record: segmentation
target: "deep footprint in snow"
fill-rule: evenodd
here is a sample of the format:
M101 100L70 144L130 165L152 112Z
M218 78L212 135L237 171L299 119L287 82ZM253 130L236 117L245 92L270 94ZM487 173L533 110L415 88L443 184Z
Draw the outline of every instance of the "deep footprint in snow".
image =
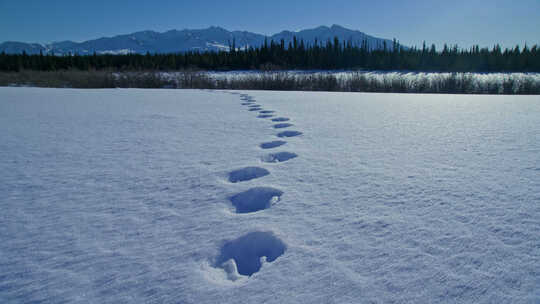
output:
M287 141L283 141L277 140L278 141L274 141L262 143L260 144L260 148L265 149L269 149L281 146L287 143L285 142Z
M281 122L288 121L291 119L284 117L278 117L271 120L275 122Z
M273 113L276 111L268 110L264 110L259 112L262 114L268 114Z
M255 187L243 192L236 194L229 199L236 208L236 213L247 213L254 212L265 209L270 208L271 205L279 201L281 196L283 192L277 189L269 187Z
M302 132L296 131L284 131L277 134L278 137L292 137L297 136L302 134Z
M275 116L271 114L262 114L257 116L259 118L269 118Z
M241 103L241 105L251 105L254 103L248 102L243 102L245 103Z
M265 155L260 159L265 162L282 162L287 161L298 156L297 154L290 152L280 152L276 153L272 153Z
M235 280L239 278L239 275L250 276L260 270L263 263L272 262L282 255L283 255L287 248L284 242L278 238L271 232L265 232L258 231L251 232L234 240L226 242L221 248L220 253L215 262L214 266L224 269L230 280Z
M246 167L244 168L238 169L230 172L228 180L233 183L251 180L254 179L269 175L269 171L263 168L257 167Z
M258 111L262 109L263 108L258 107L256 108L251 108L247 111Z
M279 124L275 124L273 127L277 129L282 128L286 128L294 125L290 123L278 123Z

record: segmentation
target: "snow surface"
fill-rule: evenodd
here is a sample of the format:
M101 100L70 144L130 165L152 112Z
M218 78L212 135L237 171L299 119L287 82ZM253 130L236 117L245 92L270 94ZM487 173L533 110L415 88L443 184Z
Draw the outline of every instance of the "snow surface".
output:
M246 91L235 93L188 90L86 90L19 88L0 88L0 172L0 303L59 302L108 303L373 303L400 302L429 303L540 303L540 101L539 96L488 96ZM247 110L251 99L276 117L258 118L259 113ZM273 155L298 155L285 161L265 162ZM289 118L290 127L274 128L277 118ZM245 212L237 214L235 201ZM264 207L251 213L250 206ZM291 136L277 137L287 130Z
M108 50L100 51L97 53L102 54L120 55L125 55L133 53L135 53L137 52L131 49L119 49L117 50ZM87 50L83 50L87 53L89 52Z

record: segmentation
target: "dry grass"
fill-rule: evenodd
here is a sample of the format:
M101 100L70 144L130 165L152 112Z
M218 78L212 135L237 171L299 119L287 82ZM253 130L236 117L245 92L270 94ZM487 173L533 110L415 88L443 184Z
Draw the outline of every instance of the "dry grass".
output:
M36 71L0 72L0 86L25 86L67 88L153 88L232 89L255 90L285 90L324 91L367 92L420 93L482 94L540 94L540 83L531 81L517 81L510 76L503 82L483 83L479 85L474 83L474 79L469 75L462 73L451 74L430 80L424 79L411 82L404 78L379 79L359 73L355 74L348 78L342 79L330 74L317 74L293 75L286 73L263 73L239 79L214 80L204 72L190 71L177 72L170 74L152 71L140 72L79 71L75 70L64 71L44 72Z

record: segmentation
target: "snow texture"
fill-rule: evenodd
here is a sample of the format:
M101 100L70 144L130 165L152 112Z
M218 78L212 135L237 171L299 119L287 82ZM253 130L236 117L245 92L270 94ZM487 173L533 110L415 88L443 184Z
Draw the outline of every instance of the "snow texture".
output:
M263 168L259 167L246 167L240 169L234 170L229 173L229 181L233 183L244 181L247 181L253 179L262 177L267 175L271 173L267 170Z
M289 126L293 126L293 124L289 123L277 123L279 124L274 124L273 127L277 129L291 127Z
M298 136L302 134L302 132L296 131L284 131L277 134L278 137L293 137Z
M216 266L224 268L226 272L237 273L241 275L246 275L250 276L254 273L259 271L264 262L272 262L280 256L284 254L286 246L282 241L268 232L251 232L237 239L224 244L221 249L221 253L217 260ZM222 265L232 259L235 263L230 263L224 267Z
M489 96L246 91L236 92L185 90L87 90L20 88L0 88L0 203L0 303L496 303L540 303L540 100L538 96ZM273 121L258 118L239 102L247 98L289 120L302 135L277 139ZM283 148L299 156L283 163L262 163L261 157ZM240 170L237 177L255 176L247 167L266 169L270 174L230 183L228 174Z
M279 152L277 153L271 153L267 154L262 157L262 161L267 162L283 162L297 157L298 155L294 153L290 152Z
M247 213L254 212L265 209L270 208L272 204L278 203L283 192L277 189L269 187L256 187L237 194L231 197L230 200L235 207L237 213Z
M273 141L261 143L259 146L263 149L269 149L281 146L287 143L286 141L276 140L278 141Z

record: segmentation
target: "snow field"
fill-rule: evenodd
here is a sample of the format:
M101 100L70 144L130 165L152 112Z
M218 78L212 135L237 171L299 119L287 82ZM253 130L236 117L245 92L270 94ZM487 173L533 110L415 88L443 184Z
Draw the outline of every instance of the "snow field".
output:
M273 261L286 252L286 244L278 238L274 236L272 232L258 232L252 232L224 244L214 266L223 269L227 274L228 279L234 281L241 279L241 276L250 276L259 271L264 263ZM255 212L270 208L274 204L278 203L283 193L282 191L271 187L254 187L230 197L230 201L236 208L236 213L248 213ZM259 167L247 167L240 169L234 170L229 173L229 181L233 183L247 181L268 175L270 171ZM262 110L260 105L254 104L256 100L247 94L240 94L241 105L247 106L249 112L257 110L259 114L256 118L269 118L275 116L269 114L276 112L271 110ZM267 163L287 161L298 156L296 153L283 151L275 153L268 153L261 157L262 161ZM275 141L267 143L262 143L258 146L264 149L270 149L278 147L286 143L286 141ZM285 128L293 125L285 123L274 125L274 128ZM232 91L233 95L238 94Z
M0 224L0 303L63 302L98 303L146 302L151 303L494 303L535 303L539 301L540 219L540 101L537 96L488 96L245 91L246 97L219 91L177 90L83 90L21 88L0 88L0 159ZM264 162L283 151L298 155L285 161ZM261 113L247 107L255 103L275 117L257 118ZM273 127L279 123L295 124L282 129Z
M294 237L280 235L286 245L282 263L294 263L298 253L309 248L319 248L309 256L316 264L301 259L311 281L298 274L288 274L301 281L290 293L275 291L283 302L322 302L339 303L412 301L417 302L521 302L526 303L537 300L539 295L535 289L540 277L534 266L540 261L538 236L540 232L538 223L533 224L531 214L538 214L540 181L533 173L539 165L537 155L540 151L530 140L540 134L537 124L540 111L537 97L517 98L454 96L401 96L394 101L384 94L367 94L370 100L344 102L350 95L340 94L315 97L317 93L278 93L256 92L260 105L276 98L285 99L271 106L280 113L279 106L302 117L304 129L311 130L302 140L313 145L307 150L303 145L285 153L308 157L305 163L318 164L290 171L302 173L294 185L294 191L316 194L292 196L286 190L282 197L289 198L290 204L278 203L279 208L291 207L298 221L311 228L312 234L295 233ZM274 280L273 268L263 268L249 280ZM304 134L294 129L274 134L285 139ZM297 238L299 234L304 234L304 246ZM319 289L305 287L313 281ZM505 186L497 186L503 179L507 180ZM520 212L510 212L517 204ZM241 280L240 284L252 284Z

